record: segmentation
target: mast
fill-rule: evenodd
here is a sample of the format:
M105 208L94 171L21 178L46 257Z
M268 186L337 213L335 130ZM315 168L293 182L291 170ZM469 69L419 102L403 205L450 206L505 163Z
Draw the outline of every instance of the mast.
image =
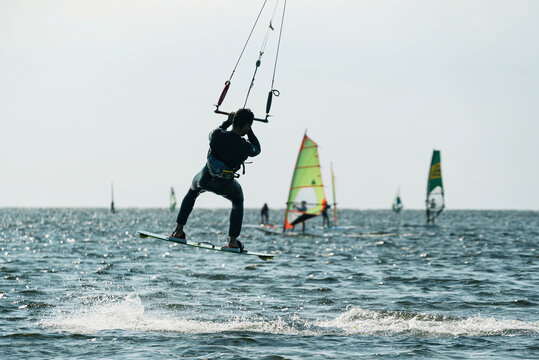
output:
M114 197L113 186L113 182L111 182L111 205L110 209L113 214L117 211L115 211L114 202Z
M337 211L337 207L335 185L335 177L334 175L332 163L330 163L331 173L332 185L333 205L334 225L337 226L338 226L338 222L337 220L338 216Z

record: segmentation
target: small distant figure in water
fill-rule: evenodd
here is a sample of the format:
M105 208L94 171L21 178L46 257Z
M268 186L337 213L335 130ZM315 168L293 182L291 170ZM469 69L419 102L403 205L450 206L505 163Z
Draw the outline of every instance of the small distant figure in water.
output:
M116 212L115 209L114 205L114 201L112 201L111 204L111 213L114 214Z
M264 203L263 207L261 209L261 224L268 225L269 223L269 209L267 203Z
M327 211L331 206L325 202L323 205L322 215L323 217L323 227L331 227L331 225L330 220L328 216Z
M430 202L426 201L428 202L427 217L427 224L432 223L434 226L435 222L435 215L431 216L431 211L434 215L437 204L434 198L431 198Z
M243 245L237 238L240 234L242 225L244 208L243 207L244 199L241 185L235 180L237 172L248 157L257 156L261 151L260 144L251 127L254 119L254 114L248 109L240 109L236 113L232 112L226 121L210 133L210 147L207 157L206 165L193 179L190 187L182 202L177 219L177 226L172 234L173 238L185 239L186 235L183 229L198 197L202 192L209 191L228 199L233 203L230 215L229 236L228 247L243 250ZM232 131L226 130L232 125ZM243 138L246 134L248 139Z
M301 201L301 203L299 207L294 205L293 208L301 212L305 213L307 210L307 202L305 201ZM302 232L304 235L305 231L305 221L304 221L300 224L302 224ZM295 227L294 225L292 228L292 231L294 231Z

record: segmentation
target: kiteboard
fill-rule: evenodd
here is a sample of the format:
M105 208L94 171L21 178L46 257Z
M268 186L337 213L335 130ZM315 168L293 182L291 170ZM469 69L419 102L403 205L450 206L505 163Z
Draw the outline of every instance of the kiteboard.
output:
M241 251L238 249L219 246L212 244L208 242L197 242L189 240L175 238L164 235L155 234L150 232L144 231L137 231L140 238L152 238L176 243L189 246L196 247L204 249L224 252L236 254L241 255L251 255L258 256L262 260L273 260L274 255L272 254L261 253L249 251Z

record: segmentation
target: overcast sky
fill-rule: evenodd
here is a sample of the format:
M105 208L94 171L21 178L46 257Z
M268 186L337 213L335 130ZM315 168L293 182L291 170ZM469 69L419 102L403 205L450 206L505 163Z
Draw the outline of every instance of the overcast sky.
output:
M539 1L533 0L408 0L289 0L275 84L282 94L274 102L270 124L255 123L254 129L262 144L262 151L239 180L243 187L246 207L260 207L265 201L273 208L284 208L299 146L305 130L318 143L327 196L331 199L330 161L337 177L337 200L342 208L389 208L399 185L405 208L423 208L432 149L441 149L442 171L448 209L539 209ZM115 200L117 207L167 207L170 186L174 186L180 202L193 177L205 164L209 132L225 118L212 112L224 82L228 79L262 1L228 0L126 0L50 1L0 0L0 207L108 207L111 181L115 183ZM222 108L229 111L242 105L274 2L269 0L267 8L238 69ZM271 35L248 107L262 117L271 80L277 33ZM201 207L227 207L229 202L211 194L202 194L197 204Z

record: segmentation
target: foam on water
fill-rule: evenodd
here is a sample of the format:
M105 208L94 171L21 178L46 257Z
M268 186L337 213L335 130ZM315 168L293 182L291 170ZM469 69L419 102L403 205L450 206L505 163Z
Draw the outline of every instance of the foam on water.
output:
M353 307L332 320L312 321L303 320L296 315L286 320L280 317L276 319L262 319L252 320L239 317L235 317L219 321L206 321L180 318L172 313L154 312L147 312L140 298L134 293L120 301L106 300L87 306L62 312L40 322L44 326L71 333L86 334L107 330L120 330L144 332L177 332L191 334L230 332L245 332L305 336L334 335L343 336L366 335L389 336L400 334L423 337L452 336L510 336L539 333L539 322L529 322L514 320L498 320L479 316L459 319L448 317L425 314L415 314L403 312L390 312L366 310Z
M58 330L72 333L87 334L105 330L122 330L146 332L177 332L195 334L241 331L263 333L299 335L315 335L316 332L300 331L289 325L281 319L273 321L251 321L247 319L235 317L223 322L176 318L174 314L159 312L146 312L141 300L137 295L131 294L121 301L106 300L99 303L62 312L41 321L41 325L54 328Z
M409 335L424 336L512 336L525 333L539 333L539 322L528 322L516 320L497 320L493 318L483 318L479 316L467 318L455 318L425 314L415 314L403 312L385 312L366 310L354 307L332 320L319 322L315 325L322 327L341 329L347 334L382 335L390 335L398 333L405 333Z

